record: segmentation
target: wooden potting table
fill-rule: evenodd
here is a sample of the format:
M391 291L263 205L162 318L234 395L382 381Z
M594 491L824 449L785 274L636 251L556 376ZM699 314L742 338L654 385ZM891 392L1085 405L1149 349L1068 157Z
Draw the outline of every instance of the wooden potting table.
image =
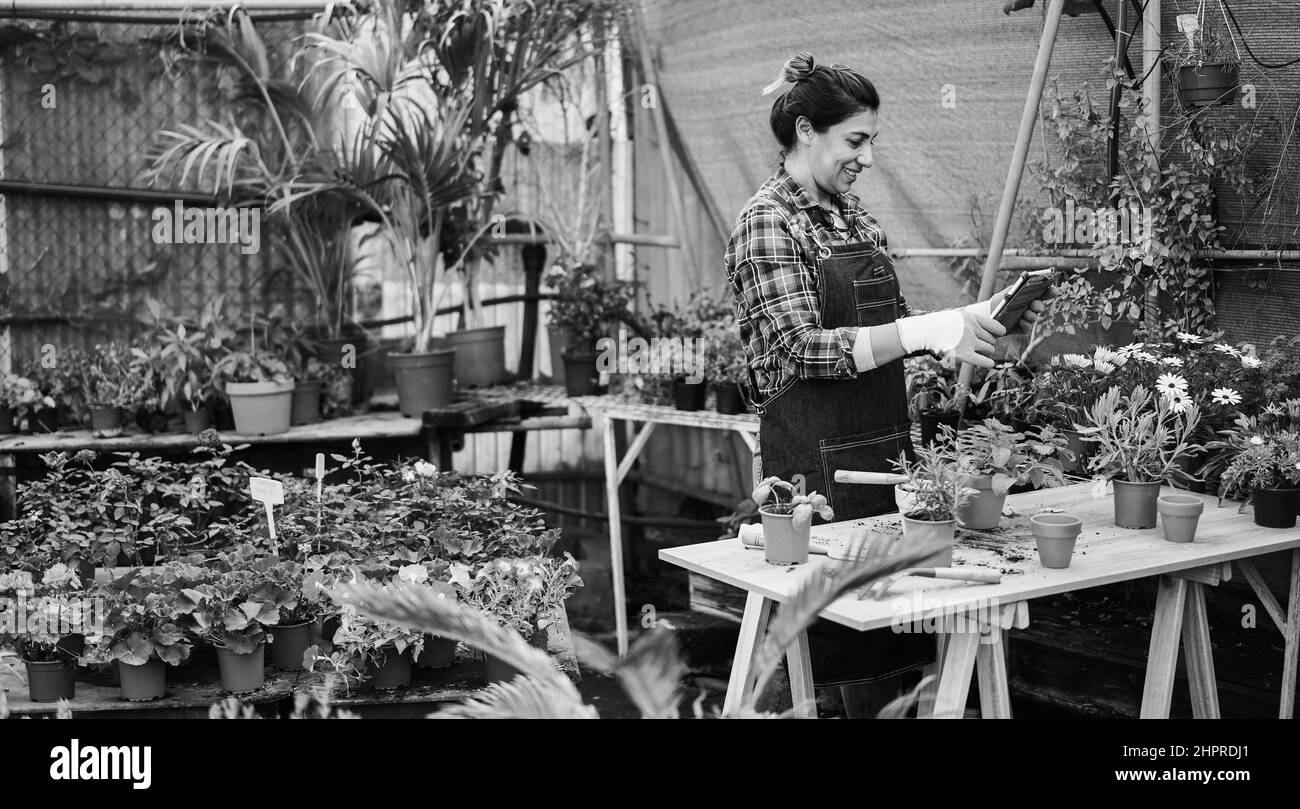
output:
M1020 516L1004 517L1002 527L992 532L959 531L953 564L982 566L1002 571L1001 584L975 585L911 577L898 580L883 596L859 600L853 595L841 598L820 614L823 618L860 631L893 627L897 631L936 631L940 651L937 682L933 691L933 717L962 717L973 673L977 671L982 716L1007 719L1011 715L1003 632L1028 625L1028 604L1032 599L1152 576L1159 578L1141 709L1142 718L1169 717L1180 643L1185 656L1193 713L1198 718L1218 718L1219 708L1204 590L1230 578L1234 564L1249 582L1285 639L1279 716L1293 716L1300 637L1300 528L1282 530L1259 527L1233 503L1220 508L1208 494L1194 543L1180 544L1165 541L1162 529L1130 530L1114 526L1112 497L1094 498L1090 482L1009 496L1008 503ZM805 566L781 567L766 564L762 550L744 549L737 538L659 551L663 560L746 591L747 598L724 708L733 711L753 691L756 658L774 607L788 598L809 568L828 563L825 556L813 555ZM1047 508L1078 515L1084 524L1069 568L1048 570L1039 564L1027 517ZM804 632L786 653L795 711L806 717L816 716L807 636ZM1257 573L1251 558L1279 551L1292 552L1288 602L1283 608ZM813 527L814 543L846 543L857 525L889 530L899 527L897 514Z
M626 402L610 397L581 397L576 401L589 412L602 435L605 485L608 515L617 645L620 657L627 653L629 642L625 597L621 512L619 500L619 489L658 424L737 432L743 439L751 454L755 451L759 424L758 416L751 414L726 415L708 411L684 411L665 406ZM616 446L615 423L621 421L629 424L640 423L641 427L620 459Z

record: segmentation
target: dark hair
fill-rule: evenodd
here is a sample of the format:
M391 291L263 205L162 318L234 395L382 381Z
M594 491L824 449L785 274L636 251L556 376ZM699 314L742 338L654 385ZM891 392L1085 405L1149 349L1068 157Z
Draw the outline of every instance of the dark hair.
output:
M793 148L795 141L795 123L800 116L808 118L815 130L822 132L852 116L866 110L876 111L880 102L876 89L868 79L847 67L815 65L811 53L801 51L786 62L776 80L763 90L764 95L771 93L787 82L793 85L774 102L770 116L770 126L784 153Z

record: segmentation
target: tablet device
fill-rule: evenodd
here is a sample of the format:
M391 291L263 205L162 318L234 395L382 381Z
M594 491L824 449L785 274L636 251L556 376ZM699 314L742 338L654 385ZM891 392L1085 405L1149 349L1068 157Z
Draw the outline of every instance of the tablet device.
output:
M1017 326L1032 302L1042 296L1051 287L1056 275L1055 270L1049 268L1040 270L1024 272L1008 291L1001 304L991 313L993 318L1004 326L1009 333Z

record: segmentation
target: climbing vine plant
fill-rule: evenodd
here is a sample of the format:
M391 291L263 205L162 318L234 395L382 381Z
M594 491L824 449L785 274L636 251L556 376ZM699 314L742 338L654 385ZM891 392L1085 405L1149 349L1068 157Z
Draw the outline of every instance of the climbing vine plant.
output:
M1049 202L1043 216L1029 224L1031 239L1048 248L1073 247L1087 249L1113 282L1095 286L1079 271L1068 279L1050 320L1054 323L1098 322L1108 330L1113 322L1143 320L1150 293L1158 291L1169 308L1159 313L1163 332L1187 331L1197 333L1213 329L1213 271L1209 261L1197 258L1198 252L1219 249L1225 227L1218 223L1218 190L1227 187L1240 194L1251 191L1255 181L1247 170L1246 156L1264 132L1255 125L1211 121L1202 116L1176 118L1162 130L1158 150L1145 132L1141 97L1129 88L1123 72L1110 74L1106 95L1096 103L1087 84L1067 96L1055 86L1045 101L1046 136L1055 139L1060 154L1054 161L1040 160L1030 166ZM1111 130L1106 101L1116 81L1126 84L1120 100L1120 119L1131 123L1121 134L1118 173L1107 179L1106 158Z

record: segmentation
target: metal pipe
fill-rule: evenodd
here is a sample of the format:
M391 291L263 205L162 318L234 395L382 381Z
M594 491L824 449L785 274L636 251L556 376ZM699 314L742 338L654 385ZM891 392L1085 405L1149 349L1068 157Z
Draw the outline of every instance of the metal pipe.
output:
M1300 261L1300 249L1218 249L1198 252L1197 257L1212 260L1263 260ZM986 254L985 250L978 248L898 248L890 251L890 256L897 259L906 258L951 258L976 257ZM1025 257L1044 260L1052 260L1062 258L1082 258L1096 261L1089 250L1073 248L1061 249L1048 254L1034 248L1005 248L1001 254L1005 257Z
M1146 103L1145 130L1155 163L1154 169L1156 178L1160 176L1159 160L1160 156L1161 88L1160 65L1161 53L1161 0L1147 0L1143 10L1143 66L1144 72L1143 95ZM1159 288L1153 283L1149 286L1146 304L1145 320L1150 327L1160 326L1159 299Z
M178 12L191 11L199 13L215 9L225 10L238 6L247 12L270 11L323 11L330 3L313 0L66 0L62 2L41 2L37 0L0 0L0 16L19 17L29 13L38 14L65 12Z
M214 195L183 191L37 182L26 180L0 180L0 194L6 194L98 200L142 204L181 201L204 206L216 205L218 201Z

